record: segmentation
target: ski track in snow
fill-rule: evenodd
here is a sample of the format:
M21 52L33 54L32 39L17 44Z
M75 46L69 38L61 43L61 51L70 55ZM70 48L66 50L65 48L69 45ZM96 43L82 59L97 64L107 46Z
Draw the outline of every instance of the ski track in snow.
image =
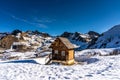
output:
M120 80L120 75L119 77L120 71L120 55L116 55L118 56L95 56L91 58L96 59L97 57L98 61L94 62L94 59L93 62L88 64L82 65L76 64L71 66L57 65L42 65L34 63L3 63L1 61L0 66L0 80Z

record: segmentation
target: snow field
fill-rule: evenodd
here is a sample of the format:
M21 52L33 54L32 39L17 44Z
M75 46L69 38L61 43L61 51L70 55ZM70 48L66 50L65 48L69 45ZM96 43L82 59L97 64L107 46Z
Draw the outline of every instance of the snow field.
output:
M82 65L74 65L70 66L56 65L42 65L35 63L13 63L15 62L7 63L0 63L1 68L0 69L0 80L34 80L32 79L37 80L97 80L120 80L120 75L119 77L120 71L120 55L116 56L97 56L91 57L88 61L91 59L92 62L88 64ZM94 61L94 59L99 59L96 61Z

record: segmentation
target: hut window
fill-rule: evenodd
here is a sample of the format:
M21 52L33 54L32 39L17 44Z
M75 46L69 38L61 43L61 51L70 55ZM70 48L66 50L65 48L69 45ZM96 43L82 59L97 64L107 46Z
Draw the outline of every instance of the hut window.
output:
M13 49L17 49L17 46L15 45L13 45Z
M52 48L48 49L52 52Z
M55 50L55 54L58 54L58 50Z
M62 53L62 56L65 56L65 51L60 52Z

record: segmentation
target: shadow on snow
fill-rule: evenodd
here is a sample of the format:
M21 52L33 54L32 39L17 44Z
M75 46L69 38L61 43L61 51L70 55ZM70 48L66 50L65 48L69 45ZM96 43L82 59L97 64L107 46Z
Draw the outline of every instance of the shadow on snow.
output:
M15 60L17 61L13 61L3 62L6 63L29 63L38 64L36 61L32 60Z
M83 61L86 62L89 64L94 63L99 61L99 59L95 58L90 58Z

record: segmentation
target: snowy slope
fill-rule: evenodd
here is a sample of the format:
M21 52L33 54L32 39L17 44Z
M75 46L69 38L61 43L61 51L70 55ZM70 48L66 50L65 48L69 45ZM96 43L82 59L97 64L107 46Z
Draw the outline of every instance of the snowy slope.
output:
M120 47L120 25L117 25L115 26L104 33L103 34L101 37L99 37L95 44L89 48L109 48Z
M120 55L116 56L95 56L90 59L89 60L93 61L88 64L82 65L65 66L61 65L40 65L34 62L26 62L22 63L20 62L16 63L14 62L4 63L0 63L0 80L120 80L120 75L119 77L120 71Z
M93 56L105 56L116 55L120 54L120 47L116 48L110 48L96 49L87 49L80 51L75 51L75 57L77 61L86 61L84 60L88 59Z
M115 55L109 56L108 55L109 54L115 50L117 49L120 50L120 48L111 48L107 49L91 49L80 51L75 53L75 58L76 60L80 60L82 55L84 55L84 58L86 59L82 60L88 64L75 64L71 66L57 65L53 64L49 65L39 65L42 64L46 60L45 58L26 60L9 61L7 62L0 62L0 80L69 80L67 79L72 80L120 80L120 75L119 77L120 71L120 55ZM98 54L94 55L93 56L94 52L100 52L103 54L101 55L105 55L107 54L107 56L100 56ZM120 54L120 52L118 53Z

